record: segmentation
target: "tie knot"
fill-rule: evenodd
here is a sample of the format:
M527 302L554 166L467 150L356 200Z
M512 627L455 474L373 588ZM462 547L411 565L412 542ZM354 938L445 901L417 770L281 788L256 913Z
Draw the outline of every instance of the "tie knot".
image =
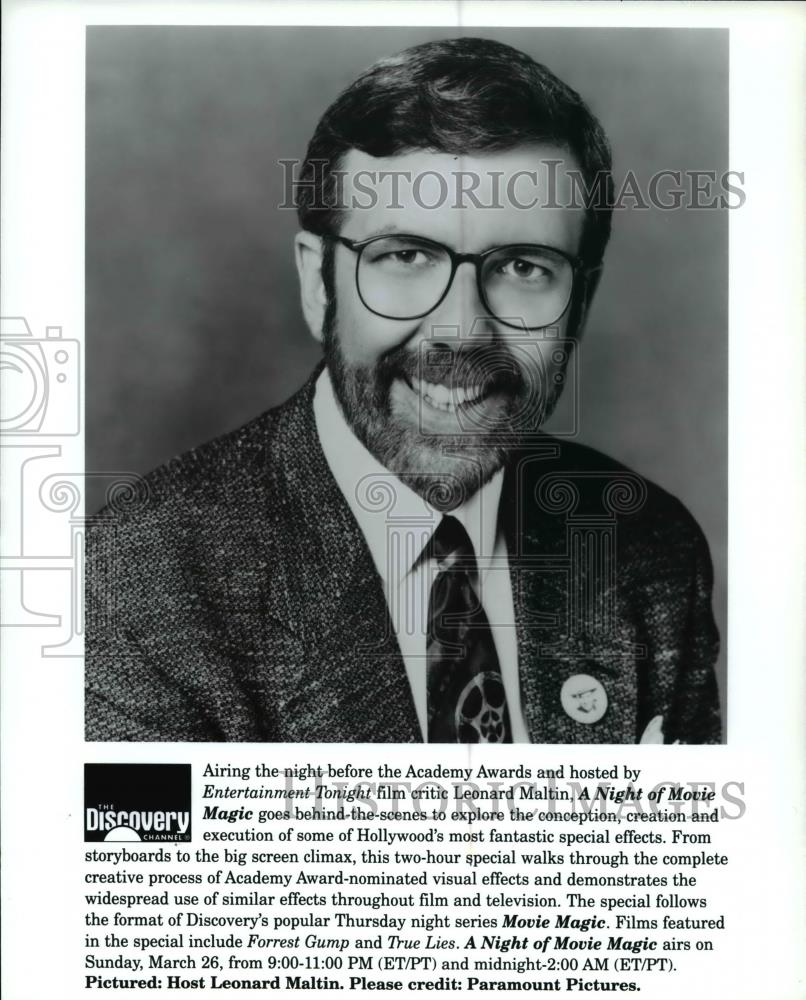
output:
M459 520L450 515L444 515L432 537L432 551L441 568L448 569L459 563L459 567L469 572L475 568L475 555L472 543L464 527Z

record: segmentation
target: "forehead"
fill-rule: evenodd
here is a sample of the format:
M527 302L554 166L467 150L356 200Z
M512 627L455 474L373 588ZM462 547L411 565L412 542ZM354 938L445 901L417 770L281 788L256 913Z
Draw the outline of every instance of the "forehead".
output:
M509 150L456 155L428 150L411 150L396 156L374 157L352 148L340 163L342 193L340 197L345 208L342 234L358 240L382 233L396 231L426 236L462 250L479 252L491 246L516 242L544 243L576 254L585 218L579 192L584 190L578 165L568 151L553 145L528 145Z

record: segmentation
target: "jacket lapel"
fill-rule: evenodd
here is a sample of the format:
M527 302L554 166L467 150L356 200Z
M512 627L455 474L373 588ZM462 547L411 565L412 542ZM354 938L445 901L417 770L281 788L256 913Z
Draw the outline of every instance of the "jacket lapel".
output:
M562 445L548 438L510 467L502 496L502 513L507 539L517 632L521 694L532 743L620 743L636 741L636 685L634 629L620 613L615 570L610 578L596 548L592 564L584 562L584 545L600 546L602 516L589 517L590 497L600 486L586 474L564 467ZM579 713L575 718L563 703L563 685L581 676L591 678L600 698L605 697L607 706L602 717L590 722ZM609 551L609 558L615 560L615 525ZM553 494L540 488L551 481L557 487Z
M265 466L273 504L267 514L267 547L270 554L271 585L267 593L267 613L283 629L289 656L272 667L278 679L276 729L289 741L413 742L421 738L411 691L379 577L362 532L332 476L317 437L312 405L316 375L280 412Z

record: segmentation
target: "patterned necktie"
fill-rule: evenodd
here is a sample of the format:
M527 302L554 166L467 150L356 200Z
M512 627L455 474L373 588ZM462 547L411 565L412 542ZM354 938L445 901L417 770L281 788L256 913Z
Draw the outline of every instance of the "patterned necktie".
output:
M512 742L511 728L499 663L488 619L471 583L478 571L472 544L464 528L456 518L445 514L425 552L436 559L439 569L431 588L428 613L427 656L428 743L489 743Z

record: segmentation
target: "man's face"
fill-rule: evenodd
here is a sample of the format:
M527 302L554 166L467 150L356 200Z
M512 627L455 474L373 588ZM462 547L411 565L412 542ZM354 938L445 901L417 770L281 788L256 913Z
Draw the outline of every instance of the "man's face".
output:
M576 332L568 330L571 306L551 324L551 333L511 328L492 315L481 300L473 264L460 264L446 297L425 316L415 319L387 319L369 311L356 285L356 252L336 243L334 266L334 298L323 333L325 355L339 402L352 429L368 450L387 468L438 507L452 509L477 490L502 466L514 446L536 432L559 396L557 342ZM391 232L424 237L463 253L480 253L498 246L531 244L546 245L576 257L584 222L583 210L547 206L570 204L567 171L577 166L560 148L530 146L508 151L460 157L420 150L394 157L374 158L353 149L343 161L347 205L354 194L359 206L347 209L339 234L356 242ZM500 265L501 277L533 282L545 279L528 259ZM406 172L395 193L388 178L374 186L372 199L366 196L367 176L360 171ZM419 269L421 258L411 251L388 266ZM468 175L480 178L474 199L468 195Z

